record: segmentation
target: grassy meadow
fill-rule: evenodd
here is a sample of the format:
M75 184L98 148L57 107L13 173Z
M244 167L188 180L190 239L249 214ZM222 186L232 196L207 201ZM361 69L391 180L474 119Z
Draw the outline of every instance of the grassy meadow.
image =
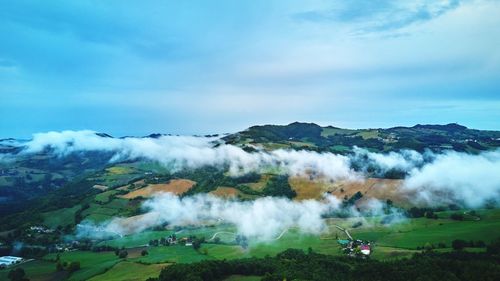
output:
M325 220L329 230L319 235L305 234L294 228L290 228L278 239L266 242L250 240L247 249L234 243L235 226L229 225L220 225L156 231L152 230L104 241L98 245L107 245L119 248L129 249L129 257L121 259L112 252L75 251L60 253L60 262L80 261L81 269L68 276L66 272L56 272L55 260L56 254L46 255L43 259L28 262L21 265L31 280L102 280L144 280L158 275L162 268L173 263L190 263L206 260L237 259L239 258L273 256L289 248L301 249L306 251L310 248L314 251L325 254L341 256L342 252L336 240L346 238L345 233L337 229L335 225L346 227L354 238L368 240L374 242L372 258L381 260L405 258L421 251L418 246L445 244L446 248L438 248L433 251L442 252L452 251L451 240L458 239L489 242L497 238L500 227L500 209L476 210L476 216L466 216L462 222L448 218L452 212L437 212L438 219L419 218L403 220L388 226L380 225L380 218L375 217L364 220L361 226L352 229L352 225L360 219L352 218L348 219L334 218ZM174 233L180 238L190 236L204 237L207 241L197 250L190 246L177 245L169 246L146 246L150 240L168 236ZM0 280L6 280L8 270L0 270ZM220 240L217 245L211 239L216 233ZM484 251L484 248L467 248L466 251ZM239 276L231 276L225 280L241 280ZM258 280L259 276L250 276L243 280ZM139 254L142 249L146 249L148 254L144 256Z

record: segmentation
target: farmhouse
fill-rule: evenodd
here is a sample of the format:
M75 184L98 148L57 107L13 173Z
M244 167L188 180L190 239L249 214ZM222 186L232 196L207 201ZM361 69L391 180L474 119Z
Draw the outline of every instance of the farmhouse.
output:
M5 267L20 263L21 262L23 261L23 258L19 257L11 256L4 256L0 257L0 267Z
M363 244L360 246L360 250L362 254L366 256L370 255L371 251L370 245L368 244Z
M365 257L370 256L371 252L371 246L372 246L370 242L359 240L346 240L340 239L336 241L341 245L345 254L352 257Z

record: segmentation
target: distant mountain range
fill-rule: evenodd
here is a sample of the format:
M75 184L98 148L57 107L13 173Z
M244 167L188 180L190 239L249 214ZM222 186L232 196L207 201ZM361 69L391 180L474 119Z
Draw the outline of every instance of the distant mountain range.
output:
M258 145L268 149L284 148L297 149L306 149L324 152L325 151L342 154L350 152L353 146L363 147L378 152L386 152L404 149L410 149L422 152L427 149L434 151L451 150L463 152L475 153L500 147L500 131L491 131L471 129L455 123L443 125L416 125L412 127L396 127L384 129L346 129L330 126L322 127L313 123L302 123L296 122L284 126L274 125L254 126L244 131L224 137L226 143L240 146L251 151L252 146Z

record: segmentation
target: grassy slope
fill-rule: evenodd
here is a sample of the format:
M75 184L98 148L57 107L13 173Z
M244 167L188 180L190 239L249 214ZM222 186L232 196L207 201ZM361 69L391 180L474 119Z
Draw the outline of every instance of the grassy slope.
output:
M16 266L16 267L20 267L25 270L26 275L31 281L44 280L48 279L56 272L56 267L54 263L47 261L38 260L32 261ZM11 268L9 269L0 270L0 280L8 280L8 274Z
M194 250L193 247L189 246L175 245L176 246L160 247L150 247L148 250L148 255L143 257L139 257L131 260L149 264L158 263L190 263L208 259L215 259L208 255L203 254Z
M341 249L334 238L344 238L345 234L337 230L332 224L338 224L349 228L357 219L329 219L328 223L330 231L319 236L315 235L301 234L296 228L289 229L280 239L266 243L251 241L247 250L238 245L216 244L203 244L200 250L196 251L191 247L178 245L167 247L147 247L149 255L129 258L125 261L118 258L111 252L104 252L98 253L78 251L61 253L61 261L80 261L81 269L70 276L69 280L124 280L125 276L131 280L137 280L138 276L156 276L159 272L164 263L188 263L213 259L234 259L253 256L262 257L269 255L274 255L288 248L293 248L306 250L310 247L316 252L333 255L341 255ZM378 218L371 219L358 228L349 230L355 238L367 239L376 242L372 258L377 259L390 259L408 257L417 252L416 247L429 243L436 244L443 241L449 248L441 249L435 251L449 251L452 239L482 240L488 243L491 240L497 238L500 227L500 209L493 210L479 210L480 221L469 220L463 221L455 221L448 219L449 212L437 213L441 218L436 220L423 218L412 219L387 227L377 224ZM107 245L133 247L145 244L150 240L170 235L173 231L148 231L136 235L124 237L102 243ZM39 277L50 277L55 271L55 262L37 261L21 265L33 280L47 280ZM184 230L176 233L178 237L194 235L208 239L212 237L214 233L221 231L235 232L234 226L221 225L219 226ZM55 254L50 254L45 257L46 260L55 260ZM0 280L7 275L7 271L0 271ZM484 251L484 248L471 248L470 251ZM221 236L225 242L230 242L231 238ZM146 264L136 264L140 262Z
M60 254L60 258L61 262L69 262L76 261L80 262L81 268L70 276L69 280L87 280L95 275L103 273L112 267L121 260L112 252L102 252L98 253L81 251L74 251L72 252L65 252ZM50 254L45 257L45 259L50 260L55 260L56 256L55 254Z
M80 208L82 206L78 205L76 205L70 208L65 208L59 209L55 211L47 212L42 214L43 219L43 223L47 226L51 228L55 228L60 225L63 226L67 225L74 224L75 214Z
M114 266L109 270L102 274L97 275L88 280L91 281L142 281L148 278L153 277L157 277L162 268L163 268L169 264L160 264L146 265L140 264L133 262L128 261L124 261L119 263Z

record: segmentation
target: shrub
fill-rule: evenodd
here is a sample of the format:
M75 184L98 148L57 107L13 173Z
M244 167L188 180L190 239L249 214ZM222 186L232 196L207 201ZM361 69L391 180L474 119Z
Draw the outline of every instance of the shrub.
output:
M461 250L467 246L468 244L465 240L457 239L452 241L452 248L455 250Z
M74 272L80 269L80 262L76 261L72 262L68 265L68 268L67 268L70 273Z
M450 219L454 220L463 221L464 218L462 214L458 213L454 213L450 215Z
M119 258L123 258L122 259L127 257L128 256L128 252L125 250L121 250L119 253Z

